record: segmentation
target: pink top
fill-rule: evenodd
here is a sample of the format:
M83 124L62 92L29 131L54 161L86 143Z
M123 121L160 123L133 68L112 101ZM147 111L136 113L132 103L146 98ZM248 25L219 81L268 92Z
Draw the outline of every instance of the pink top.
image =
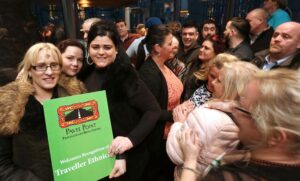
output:
M164 64L164 70L162 70L163 75L166 80L168 89L168 105L167 109L169 110L173 110L176 106L180 104L180 98L183 91L183 85L179 78L166 66ZM171 122L167 122L165 127L164 138L167 138L170 128L172 124Z

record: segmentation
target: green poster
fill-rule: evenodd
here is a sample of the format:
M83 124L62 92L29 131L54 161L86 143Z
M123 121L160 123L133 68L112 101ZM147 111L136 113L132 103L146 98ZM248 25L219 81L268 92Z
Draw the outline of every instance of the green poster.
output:
M44 103L44 108L46 123L49 144L54 178L57 181L77 181L75 180L95 181L109 175L113 167L115 158L108 157L108 148L112 141L113 137L107 103L105 91L95 92L49 100Z

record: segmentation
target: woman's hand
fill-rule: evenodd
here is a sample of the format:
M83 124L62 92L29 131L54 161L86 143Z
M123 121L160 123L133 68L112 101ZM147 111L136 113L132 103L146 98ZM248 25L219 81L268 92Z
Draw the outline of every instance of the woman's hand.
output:
M175 107L172 114L173 114L173 120L176 122L184 122L186 119L188 115L194 108L194 103L190 101L185 101L185 102Z
M126 151L132 148L133 146L133 145L129 138L127 137L119 136L117 137L113 140L111 146L110 144L109 150L108 152L110 156L116 155L118 154L122 154Z
M183 152L184 162L192 162L196 163L197 161L198 156L200 152L201 147L200 144L200 140L198 135L194 130L190 129L185 129L179 136L179 142L182 152Z
M183 109L184 107L187 111L189 113L195 109L195 104L191 101L187 100L189 101L186 101L179 105L183 106Z
M112 170L109 176L110 180L112 178L120 177L119 176L123 175L126 171L126 160L124 159L118 159L116 160L115 161L114 168Z

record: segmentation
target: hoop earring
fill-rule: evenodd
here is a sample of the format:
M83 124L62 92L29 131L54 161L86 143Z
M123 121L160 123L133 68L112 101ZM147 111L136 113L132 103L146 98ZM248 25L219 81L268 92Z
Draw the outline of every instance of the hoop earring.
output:
M87 54L86 61L88 65L93 65L94 62L93 61L89 59L89 54Z

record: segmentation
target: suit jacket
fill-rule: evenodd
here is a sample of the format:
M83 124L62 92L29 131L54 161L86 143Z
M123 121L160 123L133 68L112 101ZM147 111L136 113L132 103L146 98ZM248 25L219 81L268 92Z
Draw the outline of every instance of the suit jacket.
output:
M276 65L270 69L281 68L285 68L297 70L300 66L300 51L297 51L294 56L292 56L282 64L278 65ZM261 69L262 69L265 61L265 57L269 54L269 50L265 50L258 52L255 57L251 62Z
M237 47L233 48L229 48L227 51L227 53L229 53L239 58L244 61L251 61L254 57L254 55L252 49L251 50L250 45L245 39L244 41L240 43Z

